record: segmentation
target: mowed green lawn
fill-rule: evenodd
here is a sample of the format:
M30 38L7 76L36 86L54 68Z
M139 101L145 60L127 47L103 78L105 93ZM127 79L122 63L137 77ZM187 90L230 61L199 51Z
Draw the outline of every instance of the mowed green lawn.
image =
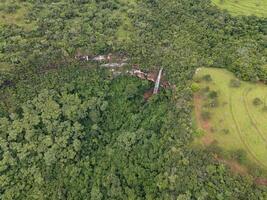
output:
M226 151L231 151L242 150L246 151L247 158L254 163L258 164L262 168L267 169L267 110L263 110L267 104L267 86L259 83L255 84L247 82L240 81L240 87L230 87L230 80L237 80L233 74L223 69L209 68L200 68L195 76L195 81L196 79L201 90L195 94L201 97L201 113L206 112L210 113L209 119L202 119L200 123L209 123L209 129L206 129L207 134L202 137L212 137L208 140L215 142ZM204 105L211 101L209 94L213 91L217 92L217 106ZM206 75L210 75L212 80L211 81L207 81L202 78ZM255 105L255 98L259 99L258 105ZM206 90L209 86L209 91ZM201 126L203 129L203 124Z
M213 3L219 7L219 8L228 10L228 11L234 15L255 15L261 17L267 17L267 0L212 0Z

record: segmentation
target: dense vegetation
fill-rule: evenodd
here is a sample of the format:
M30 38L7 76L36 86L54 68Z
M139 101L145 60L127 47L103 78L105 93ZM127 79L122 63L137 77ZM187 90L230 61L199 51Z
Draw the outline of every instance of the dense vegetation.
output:
M141 58L152 65L160 65L165 67L173 81L178 81L177 77L184 77L185 73L193 72L192 68L205 66L220 67L226 68L233 72L239 77L245 80L266 80L266 46L267 40L266 35L267 31L266 26L266 20L253 17L232 18L228 13L221 13L207 1L170 1L166 2L162 1L157 1L157 3L149 3L141 5L140 9L140 14L136 16L135 22L139 29L135 43L134 53L138 54L137 58ZM152 10L147 14L145 10ZM189 74L190 79L193 74Z
M213 160L213 155L200 149L195 149L189 146L196 132L192 126L192 92L190 84L195 69L200 66L214 66L226 68L245 80L267 80L266 61L266 20L254 17L235 18L227 13L220 11L207 0L180 0L158 1L144 0L136 1L108 0L100 1L96 0L56 1L22 1L27 3L24 16L27 23L8 24L2 23L0 29L0 62L7 70L0 76L0 116L0 199L180 199L266 199L266 188L255 185L251 177L242 177L231 173L227 167ZM152 87L148 82L124 75L116 77L92 63L79 63L73 59L77 52L93 55L112 52L122 52L128 55L131 63L139 63L141 68L149 69L160 66L164 67L168 79L176 85L175 89L163 90L148 101L143 100L143 93ZM7 0L2 9L6 12L19 12L21 4L14 2L12 7Z

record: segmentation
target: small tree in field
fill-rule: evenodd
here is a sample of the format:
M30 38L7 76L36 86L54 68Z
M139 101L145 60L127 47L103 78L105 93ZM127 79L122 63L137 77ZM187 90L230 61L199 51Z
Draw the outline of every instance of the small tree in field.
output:
M209 103L209 107L214 108L218 107L219 106L219 102L217 98L212 99Z
M264 106L262 109L263 112L267 112L267 106Z
M227 135L228 134L230 133L229 129L224 128L222 131L223 133Z
M211 75L207 74L208 75L205 75L201 78L205 81L210 82L212 81Z
M218 97L218 93L215 91L211 91L208 96L210 97L208 98L214 99Z
M241 164L245 162L247 158L247 154L246 151L242 150L243 149L239 149L237 150L232 152L231 155L232 159L237 160L240 164L241 162Z
M199 84L194 82L193 84L192 82L191 89L193 92L197 92L201 89L200 88Z
M210 89L207 85L207 87L201 89L200 92L203 94L207 93L211 90Z
M254 97L253 104L253 105L258 106L262 104L263 103L260 98L256 97L255 99Z
M203 111L201 114L202 119L205 121L210 119L211 117L211 116L210 112L206 111Z

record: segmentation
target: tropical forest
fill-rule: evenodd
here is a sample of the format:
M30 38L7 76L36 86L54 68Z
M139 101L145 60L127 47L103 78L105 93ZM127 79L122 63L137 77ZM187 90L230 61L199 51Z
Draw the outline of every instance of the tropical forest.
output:
M267 0L0 0L0 200L267 200Z

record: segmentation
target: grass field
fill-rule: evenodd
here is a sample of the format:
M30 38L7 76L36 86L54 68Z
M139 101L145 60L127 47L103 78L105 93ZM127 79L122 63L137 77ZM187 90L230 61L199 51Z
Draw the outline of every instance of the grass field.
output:
M259 166L263 169L267 169L267 111L266 107L267 103L267 86L259 83L256 84L240 81L235 78L233 74L225 70L212 68L201 68L194 77L200 89L195 95L196 118L199 127L207 132L199 139L207 146L215 142L220 147L226 151L233 152L241 151L246 152L246 160L251 161ZM229 85L231 81L232 86Z
M227 10L234 15L255 15L261 17L267 17L267 1L265 0L212 0L214 4L221 8L221 9L225 9Z

